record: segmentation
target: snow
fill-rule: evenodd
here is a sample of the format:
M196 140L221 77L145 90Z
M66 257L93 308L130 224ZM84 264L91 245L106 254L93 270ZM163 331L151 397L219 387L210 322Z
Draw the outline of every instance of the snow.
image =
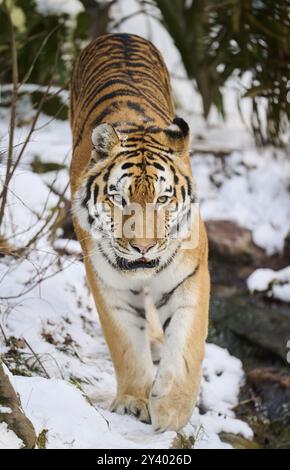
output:
M203 373L201 399L203 406L207 409L213 410L218 413L222 413L229 414L229 409L237 404L236 399L238 395L241 382L240 378L243 377L242 364L240 360L230 355L227 350L222 349L216 345L212 344L207 346L203 367Z
M5 406L1 406L0 404L0 413L9 414L12 412L11 408Z
M23 443L21 439L18 438L14 432L9 429L6 423L2 422L1 424L0 422L0 450L3 449L20 449L23 447Z
M232 447L220 441L218 434L222 432L239 434L248 439L252 439L253 433L247 424L235 418L234 412L232 410L238 403L239 388L243 383L243 373L242 364L240 360L230 355L227 351L213 344L206 344L206 353L203 365L203 374L199 399L199 407L196 408L189 424L184 431L188 435L192 426L196 429L202 429L202 436L197 440L195 448L225 448ZM200 414L200 409L207 410L205 414Z
M34 378L16 377L15 385L22 398L22 402L27 404L24 411L34 424L36 431L40 432L44 429L48 429L48 441L47 448L138 448L138 440L134 442L135 435L130 436L130 430L121 435L112 419L110 423L107 418L108 413L89 404L79 391L73 386L62 380L56 379ZM156 437L153 442L148 442L151 448L161 448L170 444L173 433L165 433ZM143 447L147 449L146 440L146 432L139 431L139 437L143 442ZM127 418L127 427L131 426L130 419Z
M254 243L262 248L270 255L283 250L285 237L290 229L290 195L289 191L290 179L290 163L284 155L267 148L259 151L248 148L236 151L227 156L223 160L210 154L203 155L195 154L192 159L193 172L197 183L197 188L200 199L202 213L205 220L213 219L218 220L231 220L242 226L251 230Z
M271 269L257 269L251 274L247 280L247 284L248 288L251 292L266 292L268 296L286 302L290 302L290 266L289 266L279 271L275 271Z
M65 14L71 16L76 16L83 11L84 11L84 7L80 1L76 0L36 0L36 8L39 13L43 15L58 15Z
M48 429L48 441L47 448L62 448L77 449L90 448L94 449L101 448L138 448L138 442L134 442L134 436L130 437L130 432L123 435L119 433L113 420L110 423L106 417L108 413L89 404L79 391L72 385L58 379L47 379L39 377L30 378L22 377L14 377L14 384L21 397L27 415L33 423L38 434L44 429ZM165 433L156 437L153 442L148 442L150 448L161 448L170 444L173 433ZM142 431L140 431L140 439L142 434L143 447L147 449L146 440L146 431L143 438Z
M53 245L54 249L58 251L64 251L69 254L81 254L82 252L81 247L78 241L61 238L57 239L56 239Z
M69 177L68 172L69 157L71 150L71 134L67 121L55 120L41 114L35 130L9 186L9 205L4 224L4 231L7 239L13 246L25 246L36 235L43 225L51 211L57 205L59 197L48 188L52 185L59 194L63 192L68 184ZM15 147L17 152L25 140L30 128L30 122L33 114L28 96L19 99L17 118L23 124L16 128L15 137ZM5 152L8 146L8 136L9 108L0 108L0 153ZM42 162L50 163L67 164L66 168L55 172L36 174L31 171L31 165L36 157ZM0 165L0 184L3 184L5 167ZM65 196L70 197L68 188Z

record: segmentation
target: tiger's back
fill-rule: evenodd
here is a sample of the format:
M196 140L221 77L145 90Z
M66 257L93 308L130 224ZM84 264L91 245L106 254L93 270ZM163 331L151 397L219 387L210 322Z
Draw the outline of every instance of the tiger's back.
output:
M71 174L72 184L88 162L87 155L90 154L88 146L91 140L91 134L94 127L103 122L111 123L121 134L127 135L134 133L139 135L154 128L166 128L172 122L174 115L173 101L168 71L161 55L152 43L136 35L122 34L111 34L99 38L89 44L81 53L74 67L70 88L70 118L73 136L73 158Z

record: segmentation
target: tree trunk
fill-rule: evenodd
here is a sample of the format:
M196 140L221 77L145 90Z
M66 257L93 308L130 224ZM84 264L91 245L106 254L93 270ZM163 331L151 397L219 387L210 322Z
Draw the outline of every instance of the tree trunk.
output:
M5 422L10 430L12 430L23 442L25 448L34 448L36 441L36 436L34 428L30 420L26 417L21 409L21 405L17 395L9 379L4 370L2 362L0 357L0 423ZM9 412L4 412L7 407Z

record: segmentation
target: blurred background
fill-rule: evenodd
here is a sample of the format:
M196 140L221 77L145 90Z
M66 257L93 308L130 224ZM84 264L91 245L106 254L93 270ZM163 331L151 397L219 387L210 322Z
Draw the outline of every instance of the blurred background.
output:
M106 33L125 32L138 34L151 40L161 51L170 72L177 114L186 119L192 129L191 160L203 217L206 222L209 237L212 286L208 356L208 362L216 364L215 372L206 364L195 430L205 430L204 435L189 433L178 446L213 446L290 448L290 154L290 0L45 0L1 0L0 6L0 290L2 299L0 314L0 349L5 364L16 376L59 378L74 385L87 395L95 386L112 389L112 371L107 358L96 371L95 330L99 330L86 289L79 245L74 236L70 215L69 170L71 150L71 138L68 120L68 86L74 59L88 42ZM65 440L53 438L33 414L36 403L27 412L36 427L40 446L64 445ZM210 424L209 413L226 413L236 417L233 425ZM241 361L233 365L226 356L218 356L216 346L221 355L226 350ZM31 385L20 380L16 387L22 397ZM219 396L211 374L220 378L219 387L224 390ZM100 336L101 355L105 355L105 346ZM248 426L247 430L237 425L240 421ZM233 392L228 396L224 391L228 388Z

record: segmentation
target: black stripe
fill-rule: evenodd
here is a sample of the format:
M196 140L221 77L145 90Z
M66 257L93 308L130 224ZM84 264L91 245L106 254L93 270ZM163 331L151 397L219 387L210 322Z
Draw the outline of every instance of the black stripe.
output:
M133 110L136 111L136 112L144 115L145 113L145 108L143 107L137 102L132 101L128 100L127 103L128 108Z
M85 198L82 202L83 207L87 207L87 204L91 196L91 187L93 183L97 176L99 176L99 172L90 176L87 181L86 186L86 194Z
M156 273L159 273L165 269L171 264L178 252L179 251L179 247L178 247L166 262L157 269Z
M130 172L129 173L125 173L120 177L119 178L117 182L117 185L123 178L127 177L130 177L134 174Z
M131 162L127 162L125 163L121 166L122 171L123 170L125 170L130 168L136 165L135 164L133 161L133 163Z
M106 182L108 180L110 173L112 169L115 165L115 163L111 163L113 164L110 164L106 171L106 172L103 176L103 181Z
M181 186L181 191L183 202L185 201L185 197L186 195L184 186Z
M190 178L187 176L185 176L185 177L187 184L187 190L189 197L191 194L192 190L192 186Z
M163 166L156 162L155 161L152 165L156 168L162 171L165 171L165 168Z
M119 84L124 85L128 85L128 80L121 79L117 78L113 78L115 79L108 80L104 83L99 86L98 87L94 86L93 91L88 94L84 102L83 101L83 106L85 107L94 100L96 96L100 94L105 90L111 86L113 86ZM137 91L136 87L132 87L133 89ZM98 73L102 73L99 71L98 69Z
M179 179L177 175L176 176L176 171L173 165L170 165L170 168L174 176L174 184L177 185L179 181Z
M161 299L156 303L156 307L157 309L161 308L166 305L171 298L175 291L188 279L197 273L199 266L197 265L193 272L188 275L181 281L172 289L170 291L163 294L162 295Z
M165 332L170 323L170 322L172 318L173 317L168 317L164 323L163 326L163 332Z
M145 319L145 309L140 307L137 307L131 304L128 304L128 306L136 312L138 316L139 316L144 319Z
M187 359L183 356L183 358L185 366L187 373L188 375L190 371Z
M119 267L115 264L114 264L103 250L99 242L97 245L97 246L99 250L99 251L101 254L106 260L110 265L112 267L116 270L119 271Z
M99 191L99 188L97 184L96 184L94 188L94 201L95 205L97 203L97 199Z

